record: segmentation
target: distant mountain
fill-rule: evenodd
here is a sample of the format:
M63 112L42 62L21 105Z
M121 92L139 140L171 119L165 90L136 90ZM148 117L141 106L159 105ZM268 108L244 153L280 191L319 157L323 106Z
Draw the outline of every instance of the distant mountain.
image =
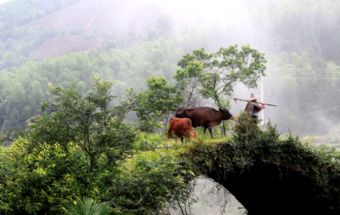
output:
M35 0L31 1L23 0L13 0L0 6L1 15L0 16L0 70L21 64L30 59L42 59L74 52L84 51L98 47L105 43L111 43L116 41L136 40L154 39L161 35L165 35L171 31L171 21L154 6L151 4L142 4L137 1L127 0L102 0L98 1L88 0L59 0L55 1L47 0Z
M10 28L19 26L34 20L45 15L49 13L53 13L53 12L68 6L73 3L80 0L56 0L52 1L48 0L12 0L8 1L0 0L1 5L0 6L0 30L4 30Z
M97 34L114 35L135 32L136 34L149 30L157 24L158 20L161 15L158 9L150 4L141 4L137 1L125 0L102 0L98 1L88 0L82 0L64 9L43 17L29 24L27 27L47 27L53 30L64 32L80 32L90 34Z
M147 38L155 33L155 29L166 28L170 25L170 20L168 23L159 11L151 5L142 5L135 1L117 0L116 1L108 0L95 1L91 0L82 0L63 9L27 24L25 27L29 29L31 28L36 29L47 28L54 32L58 32L59 34L45 41L29 56L33 57L42 58L64 54L69 52L86 50L100 46L103 42L119 40L128 36L136 38ZM166 30L159 32L163 34ZM143 19L138 18L143 16Z

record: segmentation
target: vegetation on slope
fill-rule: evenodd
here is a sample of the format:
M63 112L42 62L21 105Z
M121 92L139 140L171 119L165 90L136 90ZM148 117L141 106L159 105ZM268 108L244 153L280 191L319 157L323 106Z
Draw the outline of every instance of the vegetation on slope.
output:
M32 22L32 21L61 9L73 3L78 0L53 0L55 1L37 0L28 1L24 0L13 0L0 5L0 70L20 65L28 60L32 51L38 47L45 41L50 38L59 33L46 27L37 28L24 26L28 23Z
M43 106L42 114L32 119L24 136L16 140L10 147L0 147L0 214L63 214L71 203L85 197L92 199L98 202L106 202L112 214L158 214L171 199L181 200L185 197L186 183L190 176L177 159L177 153L166 150L144 152L136 140L136 128L132 125L123 122L124 110L120 107L112 106L112 96L110 92L110 83L105 81L96 81L91 89L82 93L81 89L74 86L66 88L53 88L52 92L54 96Z
M145 79L152 75L163 75L167 78L172 78L172 74L176 69L176 62L184 53L192 51L193 47L203 47L210 50L222 45L228 45L235 42L232 38L235 32L230 26L228 31L212 30L211 27L195 26L195 33L190 32L191 28L186 32L172 32L171 18L157 13L153 20L160 21L153 30L158 32L152 37L135 34L114 35L110 37L94 34L88 34L77 29L90 19L87 13L81 14L85 19L79 24L77 18L69 18L69 14L75 14L81 5L72 0L57 1L36 0L32 1L14 0L0 5L0 23L7 26L0 29L0 71L1 75L0 86L0 130L12 134L25 127L27 119L38 112L40 103L46 96L48 81L61 86L71 82L81 82L85 85L90 86L89 77L92 75L117 82L114 92L121 95L127 86L133 85L144 86ZM261 30L261 41L265 40L267 48L260 46L265 52L270 63L268 67L271 75L268 79L264 79L264 89L266 97L279 105L281 110L277 111L268 110L268 115L277 122L280 130L297 132L301 134L323 133L339 122L339 97L337 90L340 84L339 49L338 11L340 4L331 0L319 2L314 0L301 3L286 0L278 2L264 1L248 5L259 8L258 12L249 13L256 23L256 29ZM38 49L48 46L55 52L61 45L69 47L69 44L55 42L61 38L77 38L81 41L101 41L102 47L93 51L51 59L46 59L41 62L31 62ZM56 28L49 28L50 23L63 18L67 27L63 30ZM99 3L87 0L84 4L101 7ZM43 21L34 24L32 21L40 17ZM54 41L49 46L45 42L50 39ZM119 11L121 5L116 5L115 10ZM53 13L54 17L47 18ZM255 40L254 45L259 46Z
M306 212L310 214L337 214L339 210L339 157L335 152L323 151L303 144L295 138L281 139L275 128L268 126L267 130L262 130L246 116L242 115L234 130L232 138L209 141L200 137L194 145L184 145L168 148L169 144L157 134L138 133L134 126L123 121L126 110L121 106L115 106L111 104L110 82L96 81L92 88L84 91L74 86L63 88L52 88L53 97L43 106L42 114L33 119L29 125L26 135L16 140L10 147L0 147L0 214L62 214L68 212L80 204L88 205L88 201L83 201L79 199L88 198L93 207L108 205L111 214L168 214L169 204L183 209L191 190L189 183L196 175L205 174L230 190L251 214L300 214Z
M134 89L139 90L143 88L146 79L153 74L157 74L169 78L174 70L177 59L183 53L179 49L177 53L170 51L173 44L179 42L175 40L162 40L152 43L139 43L125 49L106 49L85 53L72 54L49 60L42 62L34 62L28 63L16 69L7 70L3 72L0 78L0 130L10 132L25 128L27 120L38 113L41 103L48 98L48 87L51 83L60 86L66 86L72 83L77 83L81 85L85 88L90 85L93 78L101 78L115 82L112 91L117 95L123 95L127 89L131 87L128 83L134 83ZM162 46L162 51L158 48ZM134 75L138 72L138 76ZM122 99L122 96L117 99Z

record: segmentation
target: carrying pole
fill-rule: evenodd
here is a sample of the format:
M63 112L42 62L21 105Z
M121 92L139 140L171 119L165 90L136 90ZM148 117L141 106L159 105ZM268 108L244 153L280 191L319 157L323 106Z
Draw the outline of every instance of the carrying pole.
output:
M267 103L261 102L257 102L244 99L234 98L235 102L236 100L241 101L248 102L252 102L265 105L270 106L276 107L278 105Z

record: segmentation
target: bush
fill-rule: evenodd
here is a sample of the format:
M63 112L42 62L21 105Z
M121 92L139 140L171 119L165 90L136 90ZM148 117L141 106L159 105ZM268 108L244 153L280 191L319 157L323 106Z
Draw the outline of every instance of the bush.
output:
M79 200L73 205L69 206L69 207L66 211L66 215L108 215L110 212L110 208L104 203L99 203L92 199L88 198L84 198L83 200Z

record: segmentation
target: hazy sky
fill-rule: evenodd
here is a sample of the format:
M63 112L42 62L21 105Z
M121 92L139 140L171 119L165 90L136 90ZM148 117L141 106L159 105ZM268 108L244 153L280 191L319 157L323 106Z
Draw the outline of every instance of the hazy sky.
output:
M0 0L0 4L1 4L5 2L9 1L11 0Z
M229 22L234 23L241 19L245 16L245 12L244 8L243 1L227 0L184 0L146 0L147 3L151 3L158 6L164 10L169 12L175 17L179 16L189 18L203 18L207 21L216 24Z

